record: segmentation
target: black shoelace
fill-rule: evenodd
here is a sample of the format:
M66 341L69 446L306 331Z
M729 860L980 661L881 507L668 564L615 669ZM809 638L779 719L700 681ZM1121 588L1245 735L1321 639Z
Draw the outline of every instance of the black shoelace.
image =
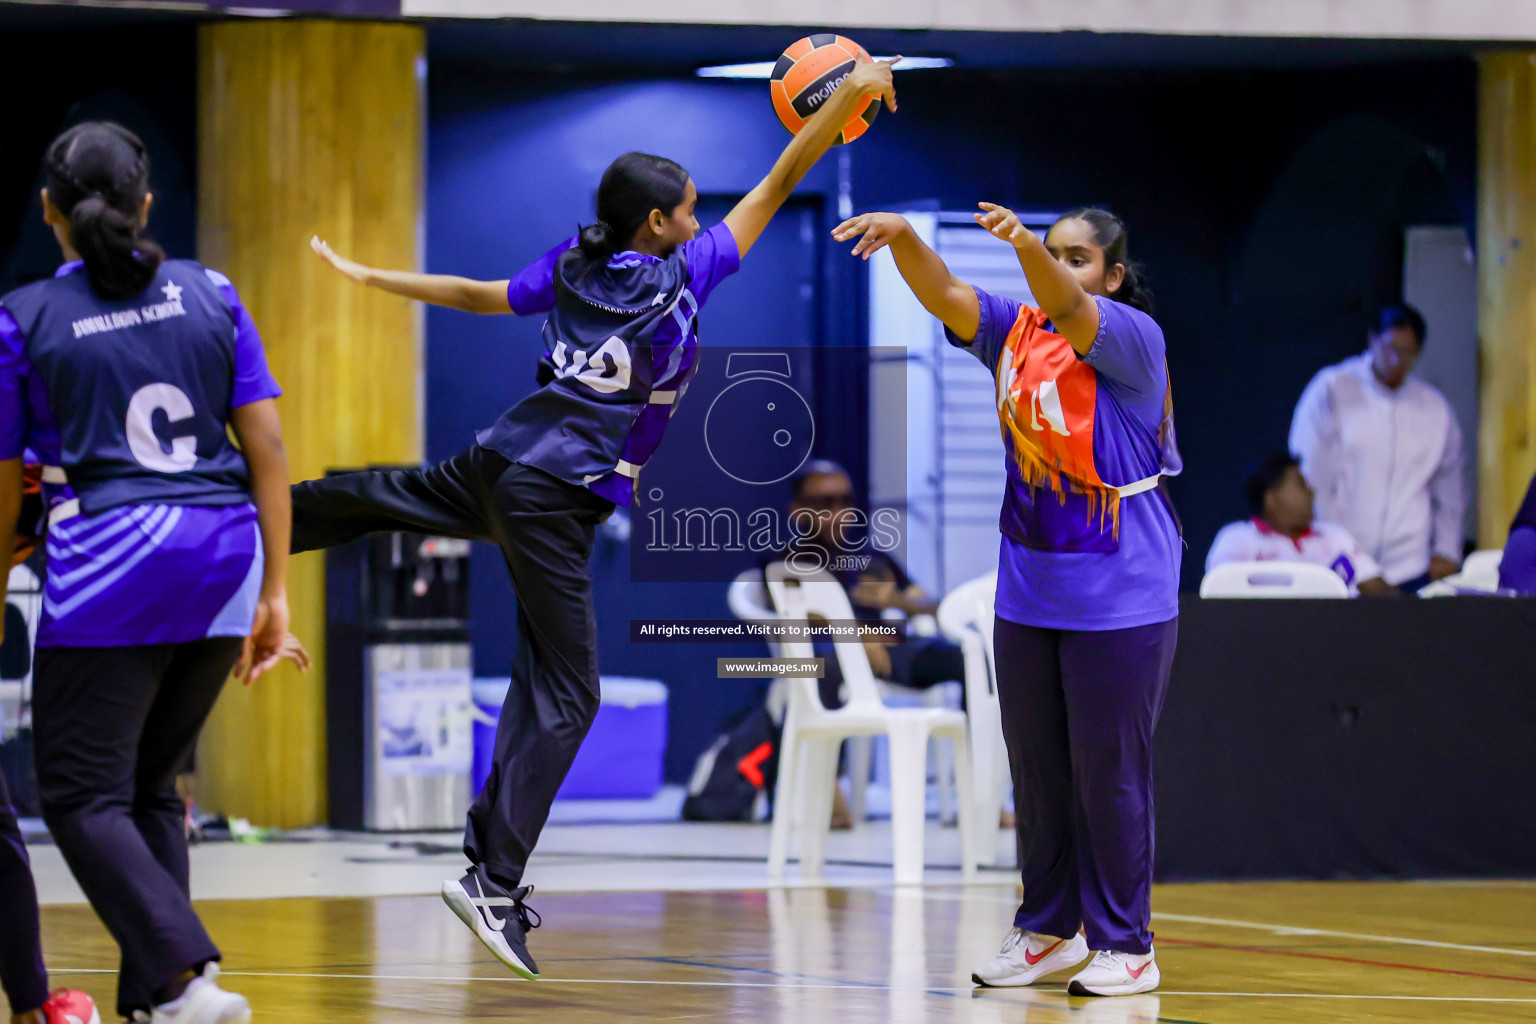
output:
M540 927L542 922L537 912L523 902L534 890L534 886L530 885L510 891L509 895L513 901L511 910L513 915L523 928L525 932Z

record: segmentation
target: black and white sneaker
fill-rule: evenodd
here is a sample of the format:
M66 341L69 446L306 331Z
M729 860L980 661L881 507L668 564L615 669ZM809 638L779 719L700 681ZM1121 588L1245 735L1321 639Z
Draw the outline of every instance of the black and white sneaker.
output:
M529 980L539 980L538 966L528 952L526 942L527 932L541 924L539 916L522 902L534 891L531 885L507 890L490 880L481 866L471 866L461 879L444 882L441 892L443 900L493 954L519 976Z

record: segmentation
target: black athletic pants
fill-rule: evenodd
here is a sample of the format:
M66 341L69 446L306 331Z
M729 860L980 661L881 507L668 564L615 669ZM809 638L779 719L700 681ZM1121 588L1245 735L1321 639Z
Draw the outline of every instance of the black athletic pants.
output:
M295 552L346 544L369 533L402 530L494 542L501 548L516 593L518 642L510 689L498 723L493 765L487 784L468 814L464 853L502 886L517 887L554 800L599 707L599 684L589 562L597 524L610 515L614 504L590 491L476 445L446 462L425 469L360 471L305 482L293 486L293 548Z
M0 773L0 984L15 1016L39 1009L48 999L48 982L41 951L37 895L18 821L7 790L4 778Z
M213 638L185 643L114 647L42 647L36 653L33 713L38 791L45 821L79 885L122 950L117 1009L124 1018L152 1005L154 995L184 972L221 957L191 905L184 805L175 790L176 775L188 762L201 729L241 651L241 638Z

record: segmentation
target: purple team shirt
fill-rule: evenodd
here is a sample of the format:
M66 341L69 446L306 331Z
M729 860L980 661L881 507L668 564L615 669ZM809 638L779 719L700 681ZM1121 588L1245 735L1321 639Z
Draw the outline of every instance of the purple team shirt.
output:
M719 283L740 269L739 246L723 221L679 248L688 270L688 285L669 319L658 325L651 341L654 372L653 391L676 391L676 398L672 404L649 403L633 423L621 458L636 466L643 466L659 446L669 420L697 368L696 314ZM555 306L554 269L558 257L578 242L572 237L553 248L509 281L508 300L513 313L524 316L547 313ZM628 477L611 472L588 485L593 492L624 507L631 503L634 482ZM658 257L629 251L615 254L607 265L612 269L664 262Z
M1094 631L1137 627L1166 621L1178 615L1178 587L1183 545L1173 513L1156 490L1121 500L1118 550L1111 552L1056 552L1026 546L1005 535L1001 541L996 613L1005 620L1041 628ZM1100 331L1084 360L1097 375L1093 456L1101 480L1122 487L1162 472L1173 475L1182 468L1170 422L1163 428L1168 381L1163 333L1151 316L1111 299L1095 297L1100 311ZM975 338L968 343L945 331L950 342L975 354L995 377L1000 355L1023 304L976 289L981 318ZM1015 469L1010 452L1008 487L1027 487Z
M124 505L93 516L75 515L50 526L47 541L48 569L44 595L44 612L37 635L38 646L110 646L185 642L207 637L248 635L263 574L263 553L253 504L215 507L155 504ZM17 458L30 451L47 467L61 464L60 435L44 384L27 359L26 339L11 313L0 306L0 460ZM270 372L259 333L228 278L204 268L228 304L235 346L231 409L282 395ZM44 483L44 496L50 509L75 497L69 486ZM59 267L57 278L83 269L76 260Z

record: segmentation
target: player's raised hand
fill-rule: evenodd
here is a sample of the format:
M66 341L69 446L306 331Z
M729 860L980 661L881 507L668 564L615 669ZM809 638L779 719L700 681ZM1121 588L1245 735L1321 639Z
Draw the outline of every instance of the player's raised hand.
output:
M1015 213L1008 208L982 201L978 206L984 212L974 215L976 222L996 237L1018 247L1036 237L1032 231L1023 225Z
M359 283L367 284L370 268L335 253L328 243L316 236L311 237L310 247L320 258L344 275Z
M867 213L847 220L833 229L832 234L835 240L842 242L861 235L851 254L867 260L871 254L888 245L911 226L901 215L889 213Z
M864 62L859 62L848 78L848 87L856 89L863 95L879 95L883 97L886 107L894 113L897 109L892 68L902 59L900 55L888 60Z

